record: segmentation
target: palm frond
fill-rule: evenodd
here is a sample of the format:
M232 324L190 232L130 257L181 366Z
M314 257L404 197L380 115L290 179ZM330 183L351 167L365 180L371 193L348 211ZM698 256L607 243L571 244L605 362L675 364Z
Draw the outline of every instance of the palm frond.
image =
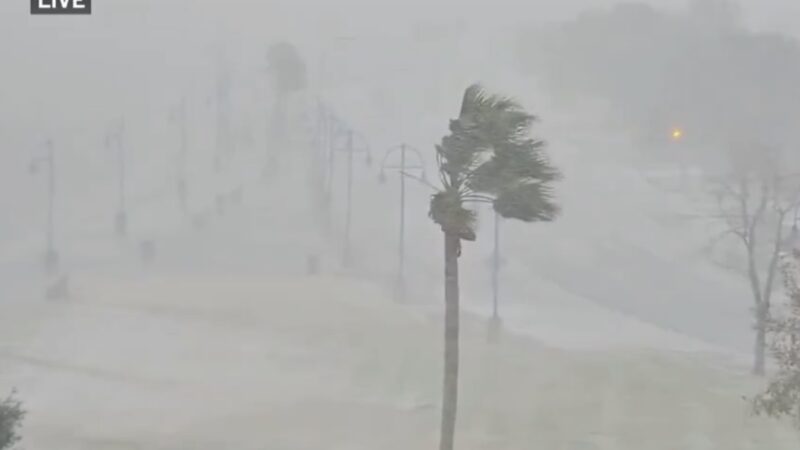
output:
M438 169L438 174L441 182L444 189L449 189L450 185L448 178L448 174L446 166L446 159L443 153L444 151L442 145L436 145L435 147L436 161Z
M551 183L560 179L562 175L550 162L544 151L545 144L542 140L526 139L519 142L499 145L495 148L492 157L478 168L474 172L467 182L472 191L495 194L519 184L539 183L544 184Z
M482 85L476 83L467 88L463 97L461 111L459 117L460 120L467 120L480 118L485 116L490 113L502 111L509 112L525 112L517 101L510 97L499 95L494 95L488 94Z
M501 217L517 219L526 222L547 222L555 220L560 212L551 188L543 184L533 183L529 184L521 184L499 193L496 197L494 203L494 209Z
M508 97L488 94L481 85L475 84L465 90L459 117L450 121L450 132L436 148L443 190L432 198L430 214L432 219L448 232L474 237L474 212L464 207L465 202L490 202L501 216L530 222L553 220L559 213L550 183L561 179L561 173L550 162L545 152L545 142L531 137L531 129L537 118L526 112L515 100Z

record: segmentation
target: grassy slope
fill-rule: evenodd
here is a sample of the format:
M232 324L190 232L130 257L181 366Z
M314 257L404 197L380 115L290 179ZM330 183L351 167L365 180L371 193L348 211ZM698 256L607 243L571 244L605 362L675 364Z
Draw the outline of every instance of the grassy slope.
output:
M68 304L50 305L36 326L2 327L2 385L18 385L31 410L26 433L30 449L318 449L434 449L437 440L440 338L439 321L390 303L374 285L331 278L267 280L248 278L102 278L85 275L76 279L79 297ZM793 433L782 425L750 417L743 397L758 385L695 358L678 354L571 352L549 349L528 340L505 335L498 345L486 344L484 324L466 318L463 343L462 402L458 442L460 449L677 449L770 449L797 448Z

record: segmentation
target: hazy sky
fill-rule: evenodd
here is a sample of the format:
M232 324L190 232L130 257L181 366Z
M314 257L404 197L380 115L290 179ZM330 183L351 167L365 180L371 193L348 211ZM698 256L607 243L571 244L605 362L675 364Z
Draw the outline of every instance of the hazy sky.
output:
M13 122L12 130L49 117L58 117L60 122L71 112L80 111L80 117L106 117L117 113L108 107L126 110L149 102L174 103L181 94L174 89L178 82L186 92L209 92L208 77L186 75L207 73L215 52L215 42L225 40L243 72L255 73L264 67L263 54L267 44L280 39L291 40L299 45L313 67L334 36L354 36L370 43L370 35L398 33L407 35L413 23L436 24L444 20L471 26L492 24L498 26L565 18L583 9L618 3L611 0L286 0L95 0L92 17L33 17L28 14L28 0L2 0L0 4L0 57L4 63L0 88L0 130ZM792 31L800 28L800 2L788 0L746 0L741 2L748 23L759 28ZM683 8L685 0L647 0L662 7ZM49 128L74 130L75 126L50 120Z

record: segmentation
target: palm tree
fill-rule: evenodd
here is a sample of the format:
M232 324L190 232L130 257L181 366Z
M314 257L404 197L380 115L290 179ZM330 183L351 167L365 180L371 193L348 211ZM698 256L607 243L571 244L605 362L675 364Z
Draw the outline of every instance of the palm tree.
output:
M440 450L453 450L457 408L459 359L459 278L458 259L461 253L461 240L475 241L476 212L466 207L471 203L489 203L500 216L530 222L554 220L559 210L553 198L551 183L561 178L560 172L551 165L544 151L544 142L529 137L535 117L527 113L515 100L505 97L487 94L480 85L472 85L465 92L459 117L450 121L450 132L435 149L442 187L432 197L429 214L433 221L439 224L444 234L445 246L445 292L444 375Z

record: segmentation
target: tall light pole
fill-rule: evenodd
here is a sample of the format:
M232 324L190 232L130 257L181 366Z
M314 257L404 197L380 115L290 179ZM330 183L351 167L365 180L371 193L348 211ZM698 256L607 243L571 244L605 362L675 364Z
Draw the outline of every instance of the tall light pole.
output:
M414 148L405 144L401 144L387 150L380 167L380 181L385 182L385 170L395 170L399 172L400 191L399 206L399 219L398 260L396 286L395 295L398 300L404 300L406 293L405 268L405 217L406 177L411 176L409 171L420 171L422 180L425 180L425 173L424 160L420 152ZM388 158L399 152L399 165L387 165ZM410 152L417 157L417 163L408 165L407 152Z
M499 320L499 282L500 260L500 215L496 212L494 212L494 247L492 265L492 289L493 301L492 318L495 320Z
M54 273L58 268L59 262L59 257L55 247L54 224L55 184L55 171L54 148L52 140L48 139L45 143L45 154L31 160L29 168L30 173L34 174L39 171L39 167L43 164L47 166L47 190L48 194L47 207L46 238L46 249L44 257L44 262L45 270L50 274Z
M502 218L496 211L491 211L494 215L494 249L491 263L492 267L492 315L488 322L488 338L489 342L496 342L500 336L502 325L502 321L499 312L499 307L500 271L502 264L500 249L500 230Z
M345 152L347 156L346 204L345 219L344 241L342 257L342 262L345 267L349 266L352 262L351 247L352 202L353 181L354 167L354 155L357 153L366 153L365 161L367 165L371 165L371 156L369 148L363 136L357 134L351 129L347 129L344 134L345 138L345 143L344 147L336 150ZM356 148L355 141L356 137L360 137L362 145Z

